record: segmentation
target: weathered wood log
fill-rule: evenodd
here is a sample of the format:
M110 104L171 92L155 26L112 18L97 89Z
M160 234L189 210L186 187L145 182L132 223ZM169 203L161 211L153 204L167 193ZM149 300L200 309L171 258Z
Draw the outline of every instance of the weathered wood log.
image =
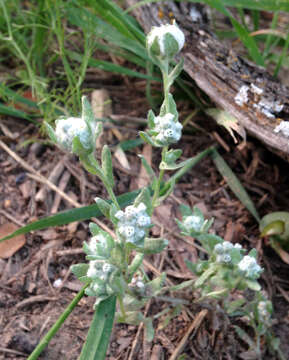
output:
M273 132L282 120L289 122L289 89L274 79L265 69L254 64L238 55L215 37L210 30L204 7L198 5L201 16L197 21L193 21L190 12L194 4L168 2L158 4L153 3L136 8L133 12L139 22L143 27L146 33L153 27L170 22L173 17L186 36L186 45L181 54L185 59L184 69L202 90L220 107L235 117L238 121L250 134L259 139L273 150L277 151L284 158L289 158L289 137L282 132ZM243 104L235 99L242 86L248 86L244 88L248 98ZM128 6L136 5L137 0L127 0ZM270 103L275 110L269 111ZM261 90L263 94L257 94Z

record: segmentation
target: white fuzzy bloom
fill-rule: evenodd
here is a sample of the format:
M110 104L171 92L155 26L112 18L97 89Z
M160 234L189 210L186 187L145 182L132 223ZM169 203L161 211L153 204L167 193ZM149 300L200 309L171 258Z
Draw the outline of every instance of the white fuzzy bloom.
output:
M234 247L233 244L227 241L225 241L224 240L223 245L224 252L228 252L229 251Z
M214 252L219 255L223 254L224 250L223 251L223 247L221 243L217 243L219 244L216 244L214 248Z
M89 267L87 273L87 277L92 278L92 279L96 277L97 277L98 273L97 265L98 265L97 261L90 261L89 263Z
M222 261L226 264L230 263L231 261L231 256L228 254L224 254L222 257Z
M275 127L274 132L276 133L281 132L287 137L289 137L289 123L288 121L284 121L282 120L279 125Z
M90 133L86 123L83 118L79 118L72 117L65 119L60 119L56 120L56 125L55 134L59 144L65 149L72 152L72 143L75 136L78 136L81 143L85 148L89 148L90 144Z
M202 219L198 216L194 215L190 215L185 218L183 222L184 226L186 227L188 231L200 231L203 224Z
M242 248L242 246L238 243L237 242L234 246L234 248L241 250Z
M175 118L173 114L169 113L168 113L163 116L159 116L155 117L154 121L155 125L154 131L158 133L155 137L155 140L159 142L160 144L165 146L170 144L175 143L180 140L181 136L182 126L179 122L175 122L174 119Z
M237 94L234 99L236 104L240 106L242 106L248 102L248 95L249 87L247 85L243 85L239 90Z
M259 277L262 271L262 269L257 263L255 258L251 256L247 255L243 257L243 259L239 262L238 266L239 270L245 275L245 277L256 279Z
M147 47L150 49L155 41L157 41L159 47L160 55L164 57L170 56L171 57L177 54L183 47L185 42L185 38L184 34L175 23L171 25L171 24L162 25L158 27L153 27L147 36ZM169 34L172 36L175 41L175 45L167 47L166 40L168 39L167 35Z
M121 238L128 242L136 244L143 240L146 234L146 230L151 224L151 220L149 216L146 211L146 205L143 203L141 203L137 206L129 206L123 211L118 211L115 216L119 221L117 225L117 230Z

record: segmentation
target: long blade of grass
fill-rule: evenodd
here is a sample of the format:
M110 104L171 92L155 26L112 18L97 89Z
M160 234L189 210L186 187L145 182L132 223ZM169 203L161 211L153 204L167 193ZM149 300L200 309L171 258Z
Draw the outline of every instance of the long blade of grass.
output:
M0 95L7 98L13 100L11 101L16 102L23 103L23 104L35 109L38 109L37 103L27 98L22 96L16 92L12 90L8 87L1 83L0 84Z
M258 222L260 221L259 215L252 201L247 192L241 183L236 176L222 157L215 148L210 154L218 170L233 192L236 196Z
M72 6L67 9L67 15L69 20L72 24L84 29L87 27L87 23L94 25L95 31L95 35L99 38L103 39L116 46L127 50L137 55L141 58L147 60L149 59L146 51L144 45L140 44L137 40L132 39L125 36L116 29L109 24L104 21L84 8L77 8Z
M88 61L88 66L95 67L96 67L102 70L110 72L139 78L147 79L156 81L160 81L161 79L156 77L150 76L127 68L107 61L90 58ZM67 53L71 59L75 60L79 62L82 62L82 55L79 54L75 52L69 51L67 51Z
M37 121L33 120L28 114L20 110L14 109L16 108L5 106L7 105L0 104L0 114L4 115L13 116L11 117L21 118L29 121L37 125L38 124Z
M31 223L0 239L0 242L7 240L15 236L28 233L28 232L56 226L61 226L73 222L78 221L82 221L87 220L93 217L98 217L103 215L96 204L70 210L64 211L52 216L46 217L37 221ZM137 196L141 190L141 189L135 191L120 195L117 199L120 206L124 207L130 204Z
M258 49L255 39L251 37L246 28L239 23L226 8L223 4L225 2L218 0L204 0L207 5L209 5L217 10L222 13L229 18L239 37L242 42L247 49L250 55L256 64L261 66L265 66L263 57L262 56Z
M223 5L226 6L244 8L253 10L276 11L284 11L289 12L289 4L288 0L264 0L260 1L246 0L222 0ZM167 0L143 0L132 6L125 11L130 13L132 10L144 5L151 3L161 2L165 2ZM197 3L206 3L206 0L186 0L186 2ZM175 0L177 2L181 2L185 0Z
M106 355L107 348L109 341L112 329L116 307L116 296L112 296L107 299L101 302L97 307L94 314L93 318L87 337L86 341L83 347L80 355L79 360L104 360Z
M121 19L121 21L127 30L129 30L130 34L133 34L134 38L135 38L143 44L145 43L145 35L136 22L134 18L129 15L125 12L114 2L110 0L100 0L96 3L94 0L90 0L91 6L93 7L97 6L98 11L99 15L106 17L107 11L108 11L114 16L109 19L105 18L108 20L113 20L110 22L112 26L116 27L117 24L113 23L115 19Z

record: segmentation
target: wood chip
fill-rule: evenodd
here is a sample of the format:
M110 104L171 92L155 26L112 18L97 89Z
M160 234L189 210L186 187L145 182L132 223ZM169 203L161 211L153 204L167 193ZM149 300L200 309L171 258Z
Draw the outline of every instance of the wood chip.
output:
M26 240L24 235L22 234L7 240L0 243L0 258L9 258L21 248L25 245ZM18 228L17 226L12 223L6 223L0 226L0 238L4 237L17 230Z

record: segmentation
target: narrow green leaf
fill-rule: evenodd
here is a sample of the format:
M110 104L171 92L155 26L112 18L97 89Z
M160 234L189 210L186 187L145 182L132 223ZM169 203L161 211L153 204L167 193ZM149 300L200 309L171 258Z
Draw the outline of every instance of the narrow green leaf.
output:
M237 197L248 210L257 221L257 222L261 221L259 215L251 199L243 186L236 176L225 161L217 151L217 150L213 149L211 155L212 158L218 170L228 184L230 188L234 193Z
M11 117L21 118L37 124L37 122L31 118L28 114L20 110L18 110L13 107L9 107L5 105L1 104L0 105L0 114L4 115L13 116Z
M149 80L160 81L160 78L152 76L139 72L130 69L107 61L90 58L88 61L88 66L93 67L99 68L100 69L111 73L115 73L125 75ZM83 60L83 55L77 53L72 51L67 51L68 54L70 58L76 61L81 63Z
M116 304L116 296L112 296L107 299L102 301L97 307L94 314L93 318L87 337L86 341L83 347L80 355L79 360L104 360L106 355L107 348L109 341L112 329L115 314Z
M110 185L112 189L114 185L113 170L111 154L109 147L106 145L104 145L102 151L102 169L107 181Z

